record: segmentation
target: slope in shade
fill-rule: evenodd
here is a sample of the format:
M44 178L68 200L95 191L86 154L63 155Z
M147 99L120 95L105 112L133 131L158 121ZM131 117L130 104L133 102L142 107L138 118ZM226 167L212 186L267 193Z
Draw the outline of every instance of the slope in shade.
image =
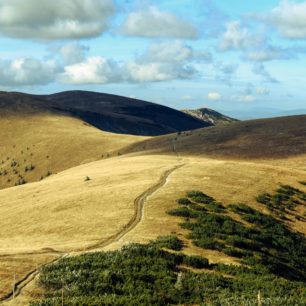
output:
M77 117L104 131L126 134L150 136L162 135L175 132L195 129L213 125L210 123L204 122L187 114L181 112L164 106L149 102L115 95L85 91L68 91L49 95L33 96L45 101L46 105L54 109L68 112L73 116Z

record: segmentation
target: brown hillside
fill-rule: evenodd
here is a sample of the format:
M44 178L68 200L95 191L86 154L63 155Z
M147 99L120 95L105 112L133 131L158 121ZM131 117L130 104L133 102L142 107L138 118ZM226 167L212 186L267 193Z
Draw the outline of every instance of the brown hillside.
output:
M135 152L144 150L159 152L175 152L182 154L201 156L207 156L221 158L236 158L251 159L266 158L270 159L275 158L282 158L290 156L296 156L306 153L306 115L301 115L268 119L262 119L239 122L236 122L226 126L218 126L186 132L157 137L138 143L132 145L124 152Z
M0 149L0 189L13 186L27 182L31 182L40 180L51 174L88 162L113 156L118 154L122 148L129 144L145 139L145 137L116 134L101 131L82 121L76 118L70 117L66 114L61 112L52 111L45 107L41 101L33 99L21 94L0 94L0 124L1 128L0 133L1 144Z

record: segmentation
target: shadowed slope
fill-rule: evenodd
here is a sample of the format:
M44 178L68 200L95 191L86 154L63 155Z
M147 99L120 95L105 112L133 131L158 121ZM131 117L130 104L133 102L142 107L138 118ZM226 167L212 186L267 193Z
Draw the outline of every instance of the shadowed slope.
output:
M206 156L232 158L282 158L291 156L295 156L306 153L306 115L254 120L233 123L230 125L213 127L169 135L157 137L132 145L125 152L135 152L140 151L144 148L149 151L164 152L171 152L175 151L182 154L188 154L200 156Z
M211 124L176 110L157 104L120 96L86 91L68 91L50 95L36 96L41 99L45 100L46 104L57 110L68 111L70 114L79 118L102 130L116 133L153 136L194 129L204 127L212 125Z

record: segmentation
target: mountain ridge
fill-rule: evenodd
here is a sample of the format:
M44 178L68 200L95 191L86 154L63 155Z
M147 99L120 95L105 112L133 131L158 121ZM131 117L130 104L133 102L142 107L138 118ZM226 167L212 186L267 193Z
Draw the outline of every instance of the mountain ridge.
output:
M76 90L77 91L68 91L47 95L31 95L44 101L48 104L55 110L68 112L72 115L104 131L125 134L147 136L155 136L204 127L211 125L189 115L165 106L154 103L136 99L110 94Z

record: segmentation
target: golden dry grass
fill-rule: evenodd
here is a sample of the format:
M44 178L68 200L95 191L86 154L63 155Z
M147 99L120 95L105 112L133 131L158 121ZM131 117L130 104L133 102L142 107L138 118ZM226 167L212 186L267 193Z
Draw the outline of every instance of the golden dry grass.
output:
M146 137L116 134L101 131L75 118L64 116L46 113L42 114L14 115L9 115L5 117L0 116L0 137L1 141L0 154L0 189L13 186L23 179L28 182L37 181L42 177L46 177L47 173L56 173L75 166L111 156L117 155L120 150L127 145L148 138ZM25 171L26 167L30 168L32 164L35 168L31 171ZM12 165L15 161L17 165ZM3 175L6 170L7 175Z
M163 156L152 157L149 163L146 157L132 157L126 158L124 156L95 162L79 166L50 177L43 181L5 189L0 191L0 221L2 229L0 235L0 264L6 268L0 281L3 285L3 293L11 288L7 285L16 266L14 259L17 255L25 261L24 266L19 262L22 273L17 274L17 280L21 279L24 274L32 271L33 266L26 264L29 256L57 251L60 255L65 252L82 251L89 247L105 240L124 228L134 214L134 199L150 187L158 182L163 173L177 164L177 160L171 157ZM90 181L85 181L86 176L90 177Z
M42 265L58 258L58 255L50 253L44 254L26 254L8 255L4 255L0 256L0 263L1 261L0 270L0 297L3 297L10 293L13 289L14 282L16 279L16 282L25 278L29 272L34 270L38 267Z
M215 262L234 263L234 259L216 251L203 250L192 245L188 240L184 238L187 232L179 227L178 223L182 221L182 218L170 216L165 213L166 210L178 207L175 199L185 196L186 190L200 190L212 196L217 200L225 204L225 205L244 202L266 213L270 213L264 207L255 202L254 197L260 193L267 192L272 192L282 184L289 184L305 191L305 186L300 185L297 181L305 180L306 175L305 171L285 167L286 161L291 165L290 159L278 161L282 166L272 166L260 161L227 161L204 158L184 157L185 166L177 170L171 175L167 184L148 199L143 220L132 232L126 235L122 241L108 247L108 249L112 249L120 247L124 243L133 242L146 242L151 239L155 239L159 235L167 235L174 231L184 241L187 247L184 251L188 254L198 254L209 258L210 262ZM288 222L288 226L306 235L306 228L304 223L293 218L291 222ZM306 207L304 206L299 208L298 214L303 215L306 211ZM305 155L300 157L301 161L305 159Z
M106 133L85 124L80 120L64 116L47 114L37 116L33 114L29 117L10 117L0 118L0 124L6 128L0 131L3 144L0 148L0 162L4 160L2 167L9 168L13 157L20 165L21 170L29 161L35 166L35 170L25 173L25 178L29 181L36 180L47 171L61 172L38 182L0 190L0 264L2 268L0 276L0 297L9 289L12 276L18 262L18 281L27 273L33 270L33 266L65 253L78 254L118 233L129 223L135 211L134 200L159 181L165 172L179 165L184 165L172 172L166 183L149 197L145 203L143 216L139 224L117 241L107 246L102 250L116 249L130 242L146 242L160 235L167 235L175 232L185 243L184 253L204 255L212 262L236 263L234 259L216 251L203 250L194 246L185 238L187 231L181 229L178 224L183 219L167 215L166 211L177 206L175 199L184 196L187 190L201 190L226 205L239 202L244 202L267 213L264 207L255 202L254 197L261 192L272 192L281 184L288 184L306 191L297 181L306 181L306 156L301 143L298 149L304 154L292 154L288 151L288 156L281 158L264 157L253 159L244 159L225 154L234 144L244 152L251 152L252 145L241 140L240 136L232 143L226 141L221 145L208 147L204 140L207 135L213 139L218 130L210 129L194 135L181 135L182 139L174 140L177 135L169 135L149 140L145 137L139 137ZM22 305L32 298L31 293L36 290L32 281L13 303ZM289 216L288 226L306 235L305 223ZM114 157L120 150L124 152L137 151L126 155L105 159L106 154L111 152ZM7 186L8 173L5 178L0 176L2 187ZM295 213L301 215L305 214L305 206L298 208ZM259 141L258 135L253 133L253 140ZM225 155L217 158L217 151ZM191 147L194 140L197 147ZM225 133L221 138L230 135ZM256 149L260 145L256 141ZM84 181L87 176L91 179Z
M264 207L255 203L254 196L263 192L271 192L281 184L289 184L305 191L305 187L297 182L306 179L306 170L292 168L293 161L289 159L275 161L275 165L270 165L264 160L243 161L233 160L220 160L190 156L162 155L154 155L138 156L134 154L82 165L62 172L43 181L0 191L0 217L2 228L0 235L0 254L10 254L15 257L17 253L30 252L40 252L47 248L74 254L79 254L98 242L106 239L122 229L129 221L134 211L134 199L157 182L165 171L183 163L184 166L174 171L169 177L167 183L151 195L145 203L143 218L137 226L118 241L106 246L103 250L115 249L131 242L146 242L160 235L167 235L175 232L185 243L184 253L204 255L211 262L235 263L235 259L215 251L201 249L194 246L185 238L187 231L180 228L178 224L183 219L167 215L165 211L178 206L174 199L184 196L186 190L196 189L207 193L226 205L231 203L244 202L265 212ZM295 219L287 224L294 229L306 234L304 223ZM34 288L28 287L16 301L28 301ZM296 164L303 164L304 154L298 158L294 157ZM301 207L299 213L305 213L305 207ZM86 176L90 177L91 181L83 181ZM7 270L11 276L13 267Z
M99 161L79 166L50 177L43 181L5 189L0 191L0 221L1 225L0 240L0 254L38 251L44 248L49 248L63 252L85 248L115 233L129 221L134 211L134 199L145 190L158 181L163 172L177 162L169 157L152 157L149 163L146 157L119 157L103 161ZM85 181L87 175L91 180Z

